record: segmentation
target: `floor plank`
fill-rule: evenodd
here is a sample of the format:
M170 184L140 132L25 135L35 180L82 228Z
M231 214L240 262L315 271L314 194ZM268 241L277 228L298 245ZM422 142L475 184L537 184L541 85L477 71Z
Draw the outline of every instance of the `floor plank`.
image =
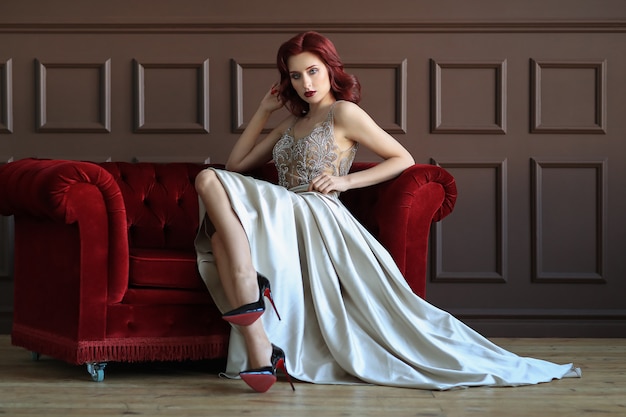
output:
M35 363L27 351L10 345L10 336L0 334L0 415L21 416L126 416L130 415L157 416L254 416L337 417L341 416L510 417L541 415L545 417L586 415L601 417L626 416L626 339L492 339L499 345L523 356L530 356L562 363L573 362L582 368L583 379L567 379L539 385L511 388L495 388L481 387L444 392L369 386L333 386L296 383L296 393L292 392L287 382L282 380L266 394L256 394L239 381L229 381L216 377L221 365L212 362L111 364L107 367L105 380L100 383L93 382L83 366L75 366L44 357Z

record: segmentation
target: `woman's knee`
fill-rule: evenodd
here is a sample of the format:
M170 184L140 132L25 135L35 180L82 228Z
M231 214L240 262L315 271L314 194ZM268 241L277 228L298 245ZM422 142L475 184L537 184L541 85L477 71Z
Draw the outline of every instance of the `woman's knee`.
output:
M195 179L195 187L196 191L200 194L206 193L210 188L219 182L217 175L214 170L210 169L205 169L198 174Z

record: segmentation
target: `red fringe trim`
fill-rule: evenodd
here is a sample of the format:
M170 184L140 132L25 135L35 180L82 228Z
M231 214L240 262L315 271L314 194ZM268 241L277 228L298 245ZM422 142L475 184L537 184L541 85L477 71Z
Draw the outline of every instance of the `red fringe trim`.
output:
M13 345L22 347L31 351L73 364L82 364L90 362L129 362L197 360L223 358L227 357L228 343L227 337L221 335L211 336L185 337L173 337L169 338L161 337L105 339L101 341L78 341L23 326L14 324L11 335Z

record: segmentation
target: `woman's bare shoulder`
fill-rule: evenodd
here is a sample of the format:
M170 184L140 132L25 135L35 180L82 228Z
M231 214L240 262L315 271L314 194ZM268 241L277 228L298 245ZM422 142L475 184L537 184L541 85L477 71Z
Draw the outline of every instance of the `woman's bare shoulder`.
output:
M370 119L370 117L365 110L355 103L348 101L338 101L335 105L334 112L334 116L336 120L348 122L355 121L362 121L365 119Z
M335 103L334 108L334 112L335 114L340 113L352 112L357 111L362 111L361 107L357 104L353 102L344 100L340 100Z
M335 106L334 113L335 124L342 127L347 128L364 123L368 124L373 123L371 116L362 108L358 104L348 101L338 101Z

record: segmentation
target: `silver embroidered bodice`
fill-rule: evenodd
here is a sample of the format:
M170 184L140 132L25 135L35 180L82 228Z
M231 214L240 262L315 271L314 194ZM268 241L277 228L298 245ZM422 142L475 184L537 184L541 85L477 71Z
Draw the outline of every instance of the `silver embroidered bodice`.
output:
M335 141L334 132L334 119L333 114L335 103L331 108L325 120L319 124L305 137L298 139L294 138L294 127L297 120L288 128L276 144L273 150L273 157L278 173L279 184L287 188L291 188L303 185L307 185L316 177L324 173L336 176L347 175L354 160L358 146L358 142L346 150L340 150Z

